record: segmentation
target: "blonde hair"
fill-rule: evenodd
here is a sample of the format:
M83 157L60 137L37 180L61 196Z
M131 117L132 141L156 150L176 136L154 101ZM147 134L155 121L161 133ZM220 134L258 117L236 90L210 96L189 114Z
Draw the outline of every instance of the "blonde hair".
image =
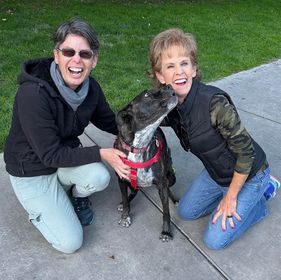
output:
M149 71L149 75L155 83L155 85L158 89L161 85L156 76L156 72L161 72L161 67L162 57L163 53L173 46L182 47L185 56L190 56L191 62L194 67L196 67L196 75L195 79L200 80L200 73L198 68L197 59L197 45L195 39L191 33L184 33L181 29L177 28L173 28L164 31L155 36L150 45L150 60L151 70Z

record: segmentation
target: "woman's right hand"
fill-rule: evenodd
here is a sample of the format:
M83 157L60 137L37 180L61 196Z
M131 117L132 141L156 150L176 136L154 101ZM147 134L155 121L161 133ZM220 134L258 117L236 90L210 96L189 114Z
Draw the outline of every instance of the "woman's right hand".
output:
M107 161L112 167L121 179L131 180L129 176L130 174L130 167L123 163L123 162L120 157L122 157L126 158L126 154L125 154L117 149L113 148L101 148L100 151L101 159Z

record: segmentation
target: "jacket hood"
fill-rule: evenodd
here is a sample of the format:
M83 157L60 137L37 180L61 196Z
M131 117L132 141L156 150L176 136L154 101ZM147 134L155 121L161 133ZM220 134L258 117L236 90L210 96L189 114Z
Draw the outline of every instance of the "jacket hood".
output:
M21 71L18 77L18 84L22 84L26 82L33 82L41 84L47 86L45 87L49 87L50 85L54 88L55 86L50 74L50 66L54 59L52 58L41 58L39 59L34 59L24 62L21 66Z

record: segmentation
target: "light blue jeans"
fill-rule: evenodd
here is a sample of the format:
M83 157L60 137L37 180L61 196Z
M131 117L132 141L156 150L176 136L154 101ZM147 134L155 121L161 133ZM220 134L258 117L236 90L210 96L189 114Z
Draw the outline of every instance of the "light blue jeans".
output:
M110 179L109 173L105 166L101 163L93 163L91 164L68 168L59 168L56 173L49 175L30 177L15 177L10 175L10 180L17 198L28 213L29 219L32 223L42 234L47 241L57 250L66 253L72 253L81 247L83 240L83 230L68 196L66 192L73 186L73 194L77 197L85 197L90 195L95 192L103 190L108 186Z
M227 230L223 231L221 227L221 215L214 225L212 224L212 220L218 205L221 200L229 188L218 185L209 175L205 168L198 177L194 181L180 201L178 207L178 213L180 217L186 220L193 220L206 215L211 214L204 236L204 241L207 246L212 249L222 249L238 238L251 226L263 219L267 214L266 199L265 201L264 193L267 188L269 180L270 169L268 168L262 172L258 172L254 177L245 183L238 195L236 212L242 217L240 222L233 217L235 228L231 228L228 221L226 222Z

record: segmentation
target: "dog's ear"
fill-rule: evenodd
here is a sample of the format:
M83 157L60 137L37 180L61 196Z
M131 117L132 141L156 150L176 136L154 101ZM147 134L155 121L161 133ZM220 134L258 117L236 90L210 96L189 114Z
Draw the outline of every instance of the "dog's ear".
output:
M116 120L118 128L122 126L125 121L126 123L127 116L130 109L130 107L128 104L127 106L118 111L116 116Z
M128 105L126 107L117 113L116 119L118 130L123 139L128 143L129 143L133 140L134 136L134 123L133 119L134 117Z

